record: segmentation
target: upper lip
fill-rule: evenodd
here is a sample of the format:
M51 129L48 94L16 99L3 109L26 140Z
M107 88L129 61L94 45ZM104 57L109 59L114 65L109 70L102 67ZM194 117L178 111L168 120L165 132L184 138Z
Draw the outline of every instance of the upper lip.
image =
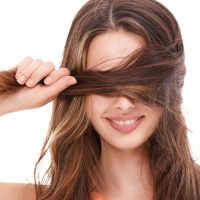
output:
M118 115L120 116L107 117L107 119L112 120L137 120L142 117L145 115L136 115L138 116L134 115L128 115L124 116L126 115L122 116L124 115Z

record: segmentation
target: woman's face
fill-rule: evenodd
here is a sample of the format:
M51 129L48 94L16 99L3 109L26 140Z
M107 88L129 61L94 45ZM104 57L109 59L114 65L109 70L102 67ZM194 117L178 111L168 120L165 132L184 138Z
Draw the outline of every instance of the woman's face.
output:
M135 149L145 143L152 134L157 126L162 113L160 108L156 107L150 107L139 102L135 102L131 101L125 97L121 96L106 97L101 95L92 94L86 97L86 111L92 125L99 135L102 142L115 148L127 150ZM143 45L143 38L132 33L120 30L115 32L107 32L96 36L92 41L89 47L87 58L87 68L102 70L106 70L113 67L126 56ZM122 57L114 60L108 60L118 57ZM91 67L96 66L95 69Z

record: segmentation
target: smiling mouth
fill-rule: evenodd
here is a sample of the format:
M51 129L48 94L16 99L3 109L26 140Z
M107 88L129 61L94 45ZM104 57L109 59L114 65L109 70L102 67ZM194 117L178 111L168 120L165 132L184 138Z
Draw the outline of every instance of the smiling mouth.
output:
M136 129L142 122L144 117L146 116L142 116L136 119L137 118L131 118L127 120L117 120L106 118L112 128L116 130L121 133L129 133Z

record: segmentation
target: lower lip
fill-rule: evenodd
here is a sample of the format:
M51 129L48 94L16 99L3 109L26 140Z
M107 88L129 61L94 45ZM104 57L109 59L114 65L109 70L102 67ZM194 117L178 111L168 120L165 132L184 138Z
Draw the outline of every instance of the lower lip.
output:
M144 117L139 118L134 124L127 125L125 126L121 126L115 123L108 119L106 119L110 122L109 123L112 127L113 128L119 132L124 133L129 133L137 128L141 123Z

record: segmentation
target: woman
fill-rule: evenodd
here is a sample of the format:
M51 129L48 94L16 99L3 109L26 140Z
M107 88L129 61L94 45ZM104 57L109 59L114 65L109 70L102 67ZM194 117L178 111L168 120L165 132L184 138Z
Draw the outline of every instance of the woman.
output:
M48 133L39 159L35 168L35 191L31 186L13 185L1 185L8 193L13 191L20 195L27 195L25 199L87 200L85 199L127 200L138 199L145 200L149 199L160 200L200 200L200 167L193 161L189 148L186 124L181 110L182 98L181 93L185 77L184 51L181 33L177 22L173 15L161 4L153 0L89 0L76 15L71 27L65 46L61 68L55 72L53 63L26 58L14 68L0 73L1 114L24 109L39 107L53 100L53 111ZM51 154L51 162L42 182L37 179L38 166L48 150ZM51 76L52 82L46 82ZM30 84L31 77L34 83Z

